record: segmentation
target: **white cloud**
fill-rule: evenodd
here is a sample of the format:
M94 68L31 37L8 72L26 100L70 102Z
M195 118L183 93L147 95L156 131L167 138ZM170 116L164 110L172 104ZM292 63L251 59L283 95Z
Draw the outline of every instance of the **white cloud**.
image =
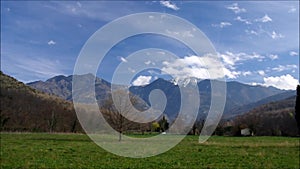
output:
M125 15L129 15L128 10L136 7L136 5L134 4L126 4L127 6L128 7L124 8L125 1L119 1L119 3L115 3L114 5L117 10L119 11L115 12L111 12L112 8L109 7L110 2L108 1L79 1L79 3L72 1L66 1L62 2L58 1L53 1L44 6L58 13L61 13L65 15L69 15L73 17L76 16L84 17L89 19L93 19L108 22Z
M250 25L248 24L253 24L251 22L246 19L244 19L239 16L238 16L233 20L236 20L244 23Z
M222 59L224 63L225 64L229 66L233 66L238 62L249 60L255 59L260 60L264 59L265 57L256 53L249 54L243 53L234 53L227 51L225 53L221 54L219 54Z
M128 62L124 57L120 57L120 59L121 61L126 63L127 62Z
M132 82L133 87L134 86L141 86L149 84L152 78L151 76L142 76L142 75L138 77Z
M225 7L230 10L231 10L235 13L238 14L239 13L246 12L246 9L244 8L240 8L238 5L238 3L233 3L232 5Z
M160 4L165 7L175 10L179 10L180 8L175 5L177 4L172 3L169 1L160 1Z
M280 65L277 67L272 68L273 71L282 72L283 71L297 69L298 68L297 65L293 65L295 64L291 65L284 65L286 66Z
M211 56L212 55L207 55L202 57L193 55L194 56L185 56L187 57L177 59L171 62L166 62L168 61L163 62L164 67L160 70L174 77L172 78L183 79L191 78L208 79L215 79L224 77L224 75L227 75L233 78L235 77L236 72L231 72L227 69L223 67L222 63L219 62L216 58ZM222 70L224 71L219 71Z
M19 72L25 72L31 75L33 75L39 78L49 78L58 75L65 75L64 71L66 70L65 65L61 64L62 63L58 60L48 59L42 57L32 58L26 57L26 59L25 59L22 57L18 57L15 61L14 65L19 68Z
M244 76L247 76L252 75L252 72L248 71L244 71L246 72L242 72L243 77Z
M291 56L298 56L298 53L294 51L290 51L289 54Z
M215 24L211 25L214 27L218 27L222 28L227 27L233 25L229 22L220 22L220 24Z
M183 31L171 31L167 29L165 30L166 32L167 33L174 36L180 36L185 38L186 37L194 37L194 36L191 31L181 30Z
M70 9L72 10L71 11L74 13L76 13L77 9L74 7Z
M228 22L221 22L220 25L221 28L229 26L233 25L232 24Z
M136 70L131 68L130 66L128 69L128 71L132 72L130 73L135 73L136 71Z
M240 71L228 70L230 69L224 68L223 70L226 77L230 79L235 79L242 73Z
M279 58L278 55L272 54L271 53L268 57L272 60L278 59Z
M83 7L81 6L83 5L79 2L76 3L79 8Z
M260 25L258 29L254 30L250 30L246 29L245 32L250 35L260 35L265 34L269 36L270 38L275 39L279 39L284 38L286 37L282 34L275 31L273 31L271 32L264 29L263 29L261 25Z
M260 22L267 23L265 22L270 22L273 20L266 14L261 18L259 18L254 21L259 22Z
M155 70L148 70L147 72L151 74L152 75L157 74L157 75L161 73Z
M50 41L49 40L47 44L50 45L55 45L57 43L55 41L51 40Z
M165 55L166 53L163 51L158 51L157 53L161 55Z
M247 34L258 35L259 33L253 30L248 30L246 29L245 31Z
M194 37L194 35L190 32L192 31L183 31L182 36L185 37Z
M263 85L260 83L254 82L250 82L252 83L249 83L249 85L255 86L259 85Z
M261 85L268 86L272 86L280 89L289 90L295 90L298 84L298 80L294 78L294 77L289 74L287 74L285 75L272 77L266 77L262 80L264 80L264 83Z
M284 38L284 35L280 34L281 33L276 33L274 30L271 35L270 33L270 37L273 39L277 39Z
M261 76L265 76L265 72L262 70L258 70L257 73Z
M248 76L253 74L252 72L248 71L238 71L236 70L236 66L237 64L241 64L241 62L248 60L252 60L254 59L258 61L262 61L265 57L256 53L249 54L243 53L236 53L228 52L227 50L227 52L220 54L222 53L218 53L218 54L221 59L222 63L224 67L222 69L224 73L225 76L230 79L235 79L241 76ZM264 71L260 71L258 72L262 75L265 75ZM177 66L180 64L176 65Z
M288 11L288 13L295 13L297 10L293 5Z
M149 60L143 63L147 64L145 65L148 65L152 62Z
M259 29L255 30L250 30L246 29L245 31L246 33L252 35L250 34L255 35L267 34L270 38L271 38L275 40L275 39L279 39L284 38L286 37L282 34L275 31L270 32L262 28L261 27L260 25Z

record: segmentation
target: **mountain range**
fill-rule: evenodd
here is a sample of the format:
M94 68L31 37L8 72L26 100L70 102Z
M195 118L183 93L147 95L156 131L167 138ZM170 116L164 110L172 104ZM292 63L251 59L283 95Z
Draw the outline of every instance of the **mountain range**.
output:
M254 108L263 104L273 101L281 100L295 95L295 91L287 91L278 89L273 87L253 86L232 81L233 82L226 82L227 89L225 109L223 114L223 118L231 118L237 115L245 113ZM171 81L169 81L160 78L147 85L143 86L130 86L129 91L145 101L149 105L150 103L148 98L151 91L155 89L159 89L163 91L167 99L166 107L164 112L170 120L174 120L179 112L181 104L179 86ZM28 83L27 85L40 91L61 97L66 100L71 101L72 99L72 81L73 75L67 76L59 75L61 76L56 76L45 81L39 81ZM200 100L201 100L198 118L204 118L206 115L209 109L211 101L211 80L198 80L197 84L200 95ZM96 98L100 104L102 103L111 96L111 87L115 85L97 77L95 79L95 88ZM92 74L88 74L86 75L79 75L84 77L91 78ZM119 85L119 87L124 87L126 86Z
M73 75L67 76L60 75L49 79L45 81L37 81L29 83L27 83L27 85L40 91L47 93L51 95L55 95L67 100L71 101L72 99L72 83ZM111 84L103 79L97 78L95 80L95 87L96 99L100 101L101 102L105 101L109 96L111 92ZM79 77L81 78L83 82L88 83L89 83L90 79L94 79L94 76L91 74L86 74Z
M0 72L1 88L0 99L1 97L0 127L2 131L28 131L51 132L83 132L75 112L72 102L72 82L73 76L56 76L44 82L40 81L24 84L11 77ZM295 120L293 115L295 102L295 91L286 91L268 87L247 85L237 82L227 82L227 87L226 104L223 116L223 121L233 122L238 129L240 125L247 125L251 127L255 130L257 135L294 135L297 131L292 127L295 127ZM180 106L180 94L178 85L163 79L157 79L156 81L144 86L131 86L129 89L131 93L135 95L141 100L140 105L149 104L148 96L151 91L155 89L160 89L164 92L167 99L166 108L164 112L170 123L175 119ZM200 97L200 106L198 119L202 121L206 116L210 103L211 91L210 80L197 81ZM96 96L99 103L104 102L111 97L111 88L113 85L102 79L96 77ZM79 75L84 79L82 83L91 83L91 77L94 81L94 76L90 74L86 75ZM121 88L126 87L121 85L115 85Z
M295 91L288 91L281 93L270 96L260 100L256 102L252 102L248 104L237 107L232 109L230 113L226 116L227 118L234 117L237 115L243 114L243 113L251 111L251 110L263 105L266 104L274 102L279 102L292 97L295 97L296 95Z

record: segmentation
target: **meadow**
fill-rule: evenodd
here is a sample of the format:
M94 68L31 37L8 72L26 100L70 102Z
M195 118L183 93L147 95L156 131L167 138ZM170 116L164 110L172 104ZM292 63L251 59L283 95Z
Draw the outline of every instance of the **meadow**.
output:
M225 137L213 136L208 141L203 144L198 144L198 136L188 136L178 145L165 153L153 157L138 159L120 157L105 151L90 140L89 137L83 134L60 134L38 133L1 133L1 168L106 168L151 168L155 169L162 168L300 168L299 159L300 148L299 138L283 137Z

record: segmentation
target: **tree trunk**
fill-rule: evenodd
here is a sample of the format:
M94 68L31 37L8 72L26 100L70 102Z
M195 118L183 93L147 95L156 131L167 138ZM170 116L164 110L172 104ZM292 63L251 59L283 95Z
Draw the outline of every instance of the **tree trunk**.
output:
M71 128L71 132L74 133L76 128L77 120L76 118L73 123Z
M55 127L57 121L54 111L52 111L51 118L48 122L49 124L49 132L52 133Z
M123 133L119 132L119 142L123 141L122 140L122 134Z

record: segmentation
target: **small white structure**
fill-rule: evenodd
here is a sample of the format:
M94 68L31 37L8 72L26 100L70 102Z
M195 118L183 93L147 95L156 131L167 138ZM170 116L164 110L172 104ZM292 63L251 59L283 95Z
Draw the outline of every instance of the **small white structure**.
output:
M250 136L251 134L251 130L248 128L243 128L245 129L241 129L241 135L244 136Z

